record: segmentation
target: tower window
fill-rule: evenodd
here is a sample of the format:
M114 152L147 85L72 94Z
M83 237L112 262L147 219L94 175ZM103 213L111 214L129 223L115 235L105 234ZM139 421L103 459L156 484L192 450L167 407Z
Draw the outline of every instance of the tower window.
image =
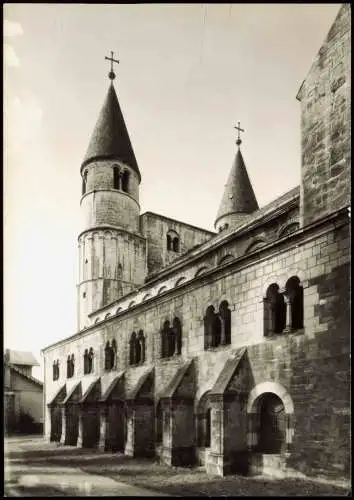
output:
M89 374L93 372L93 358L94 352L93 354L93 349L91 346L90 350L86 349L84 355L84 374Z
M180 251L180 240L179 236L175 231L171 230L169 230L167 234L167 250L170 251L176 252L176 253Z
M118 167L117 166L113 166L113 189L120 189L120 172Z
M129 188L129 173L126 169L123 173L122 178L122 185L121 189L125 192L128 192Z
M82 194L83 196L86 192L87 176L87 170L86 170L83 175L82 182Z

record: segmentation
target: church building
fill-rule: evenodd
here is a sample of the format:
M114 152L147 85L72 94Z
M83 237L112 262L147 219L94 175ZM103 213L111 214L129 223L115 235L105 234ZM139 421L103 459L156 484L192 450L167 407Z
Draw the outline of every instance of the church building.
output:
M113 82L115 75L111 68L108 92L79 171L82 178L81 208L83 223L78 238L79 266L77 332L43 349L45 436L50 441L137 456L159 457L166 465L203 466L209 474L282 472L349 478L350 468L350 181L351 155L350 96L350 4L343 4L297 95L301 116L301 184L260 209L246 167L239 135L234 158L212 232L151 212L140 213L139 192L145 175L136 158ZM284 175L287 166L279 165L279 174Z

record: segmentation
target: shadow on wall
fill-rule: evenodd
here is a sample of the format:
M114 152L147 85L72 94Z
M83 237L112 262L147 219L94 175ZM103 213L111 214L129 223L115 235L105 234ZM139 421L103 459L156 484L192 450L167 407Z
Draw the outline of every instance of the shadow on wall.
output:
M32 434L43 434L43 423L35 422L34 418L29 414L25 412L20 412L17 422L13 420L5 423L5 434L6 436L21 434L19 435Z

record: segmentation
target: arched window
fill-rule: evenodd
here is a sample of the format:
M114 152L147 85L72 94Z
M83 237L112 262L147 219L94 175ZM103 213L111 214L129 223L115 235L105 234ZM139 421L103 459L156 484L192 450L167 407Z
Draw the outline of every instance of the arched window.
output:
M182 354L181 353L182 343L182 330L181 323L179 319L180 318L175 317L173 320L173 325L174 347L174 353L178 355Z
M178 237L174 237L172 241L172 248L174 252L179 252L179 239Z
M93 373L93 356L94 358L93 348L91 347L88 353L88 373Z
M111 364L111 350L109 341L106 342L105 351L105 370L108 371L110 370Z
M285 328L286 322L286 307L283 295L279 291L279 287L275 282L268 287L264 301L264 335L266 336L274 334L278 334L282 333Z
M225 300L220 303L219 310L219 315L221 319L221 326L222 330L221 335L221 344L230 344L231 342L231 311L230 311L228 302Z
M71 355L71 361L70 359L71 365L71 377L74 376L75 366L75 361L74 354Z
M288 300L288 316L287 327L291 330L298 330L303 328L303 288L300 284L300 279L296 276L292 276L287 282L285 288L285 292L287 296Z
M204 317L204 348L207 349L218 346L225 343L230 343L231 339L231 313L228 308L228 304L225 300L220 306L220 312L216 314L213 305L207 307L205 316ZM225 334L227 328L227 338Z
M167 250L169 250L175 252L179 252L180 248L180 241L179 236L177 232L173 230L169 230L167 234Z
M87 176L87 170L86 170L83 175L82 180L82 194L83 196L86 192Z
M59 360L57 360L53 362L53 379L54 381L59 379Z
M68 355L67 360L67 378L70 378L71 376L71 364L70 355Z
M111 351L110 355L110 359L111 363L110 365L111 369L114 369L116 367L117 355L117 348L116 341L117 340L113 339L111 344L110 351Z
M115 165L114 167L113 165L113 189L120 189L120 174L119 167Z
M139 364L143 364L145 361L145 339L144 334L142 330L140 330L138 336L137 342L137 346L136 363Z
M130 341L130 350L129 348L130 356L130 365L135 365L136 363L136 340L137 342L136 332L134 331L131 336Z
M287 418L282 400L275 394L267 392L269 393L264 393L259 397L258 406L259 429L257 439L258 443L257 450L262 453L273 454L277 454L286 451L286 440Z
M122 175L122 189L124 192L128 192L129 188L129 172L126 170L125 169Z
M163 325L162 332L161 331L162 335L161 341L162 345L161 353L162 357L169 357L173 355L174 351L174 337L172 329L170 326L170 321L166 320Z
M122 265L119 262L117 270L117 279L122 279L123 275Z
M89 373L88 368L88 349L85 349L84 356L84 374L88 374Z

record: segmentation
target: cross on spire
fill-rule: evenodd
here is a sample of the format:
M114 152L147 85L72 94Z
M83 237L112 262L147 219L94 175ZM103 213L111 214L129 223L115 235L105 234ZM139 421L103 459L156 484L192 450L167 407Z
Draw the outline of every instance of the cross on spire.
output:
M109 57L105 56L105 59L110 61L111 63L111 67L110 71L108 75L109 77L112 81L114 80L116 76L113 70L113 63L115 63L119 64L119 60L117 60L113 58L114 53L115 52L111 51L111 57Z
M238 147L239 147L242 142L240 136L240 132L245 132L245 130L240 127L240 123L238 120L238 125L234 127L238 132L238 135L236 143Z

